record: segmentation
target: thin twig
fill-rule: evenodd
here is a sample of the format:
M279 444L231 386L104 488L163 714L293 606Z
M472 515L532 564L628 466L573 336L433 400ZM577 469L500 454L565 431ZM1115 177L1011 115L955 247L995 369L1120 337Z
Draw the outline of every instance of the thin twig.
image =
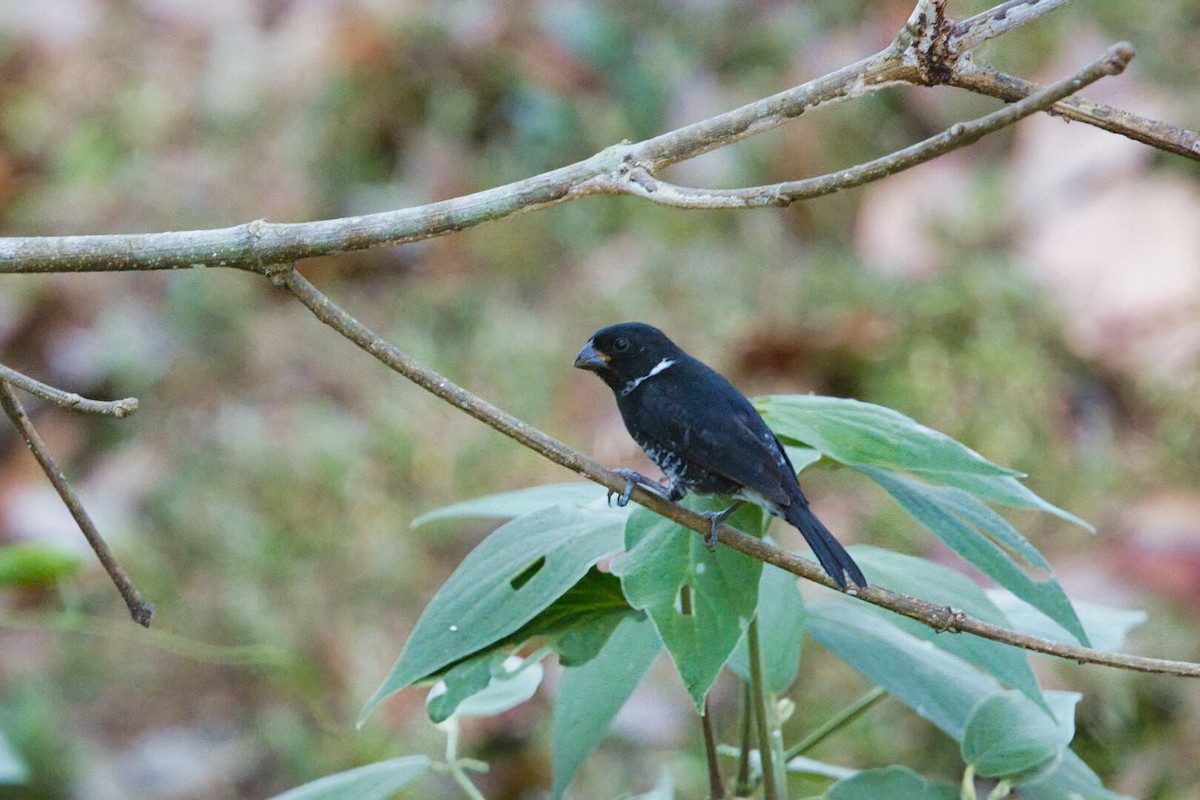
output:
M85 537L124 599L135 622L148 628L155 609L154 605L144 600L114 556L59 467L6 380L0 380L0 404L23 438L80 528Z
M807 752L833 733L856 720L876 704L886 697L888 693L886 689L877 686L869 691L852 704L841 711L789 748L784 755L785 761L789 761L794 758Z
M1200 161L1200 133L1175 125L1143 116L1105 104L1075 96L1064 99L1048 109L1048 113L1070 120L1082 122L1176 155L1180 155L1195 161ZM1011 102L1030 96L1042 88L1039 84L983 66L973 66L955 73L947 84Z
M1071 0L1010 0L953 25L947 44L950 51L956 53L963 53L974 49L985 42L1042 16L1046 13L1067 4Z
M78 412L109 415L119 418L124 418L135 412L139 405L137 398L132 397L111 401L100 401L88 399L74 393L61 390L38 381L6 366L0 364L0 379L14 386L61 407Z
M416 361L367 328L293 269L273 275L274 282L301 301L317 318L404 377L548 459L616 493L625 490L626 478L616 475L600 463L477 396ZM970 634L1060 658L1142 672L1200 678L1200 664L1107 652L1028 635L975 619L956 609L925 601L872 585L855 591L860 599L918 621L938 631ZM719 541L732 549L834 590L838 587L816 563L724 525L719 530ZM631 499L654 512L700 534L708 534L712 524L708 518L635 485Z
M929 161L946 153L973 143L986 136L1051 106L1103 77L1120 74L1135 54L1131 44L1123 42L1110 48L1102 57L1071 76L1038 91L1019 101L977 119L957 123L937 135L886 156L840 171L802 180L763 186L734 189L702 189L678 186L659 180L644 170L634 170L622 176L615 186L618 190L665 205L683 208L729 209L787 205L798 200L810 199L871 182Z

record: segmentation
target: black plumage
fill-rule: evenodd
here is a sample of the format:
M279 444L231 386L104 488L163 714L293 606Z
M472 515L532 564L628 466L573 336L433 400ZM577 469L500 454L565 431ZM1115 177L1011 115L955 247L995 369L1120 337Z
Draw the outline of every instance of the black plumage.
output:
M674 501L689 493L718 494L756 503L775 516L782 518L801 532L828 574L844 589L847 575L860 588L868 585L857 564L811 510L785 450L750 402L724 377L682 350L657 328L642 323L625 323L598 330L577 355L575 367L595 372L612 389L628 432L671 481L665 496ZM630 480L621 499L626 502L635 481L662 492L662 485L633 471L618 471ZM713 514L713 533L706 542L712 547L718 525L737 506Z

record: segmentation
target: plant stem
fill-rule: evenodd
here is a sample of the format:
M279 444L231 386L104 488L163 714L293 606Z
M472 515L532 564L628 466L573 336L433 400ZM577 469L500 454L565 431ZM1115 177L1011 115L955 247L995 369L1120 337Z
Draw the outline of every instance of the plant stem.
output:
M771 726L768 714L768 703L767 692L763 677L762 653L759 641L757 616L750 624L748 634L748 646L751 677L751 687L757 727L757 734L765 791L765 800L778 800L786 796L781 785L780 775L777 771L772 744Z
M463 768L463 763L457 756L459 732L460 730L458 720L452 717L443 724L447 734L446 757L446 768L455 782L471 800L487 800L471 780Z
M975 773L974 765L967 765L963 775L960 791L960 796L961 800L977 800L974 781Z
M785 762L810 750L830 735L854 721L887 695L887 691L881 687L876 687L813 731L807 736L787 750L785 754Z
M702 719L702 725L710 787L710 797L714 800L723 800L725 793L723 781L720 772L716 747L715 733L712 723L710 704L707 695L704 702L704 709Z
M750 752L752 740L752 729L754 717L752 690L750 683L746 682L743 686L743 695L741 713L741 724L738 763L738 770L733 791L737 797L746 797L753 791L754 785L750 772Z

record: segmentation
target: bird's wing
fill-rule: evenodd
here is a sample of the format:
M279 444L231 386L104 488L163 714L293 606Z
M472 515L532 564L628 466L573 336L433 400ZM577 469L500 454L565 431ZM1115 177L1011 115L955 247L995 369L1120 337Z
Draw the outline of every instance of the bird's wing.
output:
M655 381L641 397L638 426L647 438L679 454L683 460L754 491L773 502L786 507L793 501L787 485L789 468L786 456L776 438L746 398L734 387L714 372L697 380Z

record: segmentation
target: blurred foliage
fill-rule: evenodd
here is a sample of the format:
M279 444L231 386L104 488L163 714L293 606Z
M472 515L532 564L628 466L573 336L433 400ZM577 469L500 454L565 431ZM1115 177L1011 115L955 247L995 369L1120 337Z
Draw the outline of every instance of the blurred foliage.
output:
M140 587L158 606L157 627L206 643L271 645L289 657L272 665L202 663L123 637L0 629L0 725L34 775L27 788L0 788L0 797L261 797L336 770L434 746L419 701L401 695L356 734L350 725L428 599L483 530L407 529L420 512L480 493L563 479L560 471L389 374L258 279L217 270L162 275L5 277L0 316L4 362L64 388L104 397L139 395L143 408L127 421L80 419L30 403L37 422ZM304 271L368 324L450 378L611 464L630 464L636 456L602 388L569 369L572 355L595 328L622 319L651 320L752 393L819 391L888 404L1034 476L1036 491L1098 525L1094 540L1052 520L1017 514L1073 593L1152 608L1137 646L1165 657L1200 658L1193 620L1198 598L1133 558L1130 511L1166 494L1196 497L1195 375L1169 382L1079 346L1062 303L1025 269L1011 177L1019 129L976 144L957 168L963 201L930 226L946 268L915 275L888 269L861 246L872 187L781 210L748 213L676 212L629 199L593 198L424 243L303 263ZM906 18L911 2L434 2L401 4L263 0L254 3L26 4L0 27L0 234L21 235L217 227L253 219L298 220L378 210L453 196L578 160L615 141L648 137L800 82L878 50ZM1200 2L1078 2L988 46L985 57L1020 75L1058 74L1109 39L1131 38L1140 52L1131 74L1172 121L1200 127ZM792 126L673 168L672 178L701 185L742 185L816 174L878 155L995 104L948 90L906 89L820 111ZM1111 787L1144 798L1183 798L1200 779L1195 731L1200 694L1192 683L1043 664L1064 685L1085 690L1078 746ZM699 735L676 683L656 672L645 720L584 765L579 798L648 788L669 761L681 791L703 791ZM866 767L909 759L950 777L959 757L936 731L886 703L813 755ZM919 553L939 551L863 481L828 471L809 480L819 510L841 537ZM14 435L6 431L0 483L0 542L42 540L77 548L76 534ZM466 728L464 748L493 760L487 797L513 797L548 786L546 729L518 709L502 722ZM35 589L0 594L0 613L30 608L120 618L126 613L107 579L86 555L84 572L57 592ZM795 724L810 728L866 688L816 647L804 655L814 690L801 687ZM1194 165L1161 156L1133 171L1196 178ZM208 774L172 768L180 750ZM963 16L988 6L950 3ZM1166 553L1170 570L1191 563Z

